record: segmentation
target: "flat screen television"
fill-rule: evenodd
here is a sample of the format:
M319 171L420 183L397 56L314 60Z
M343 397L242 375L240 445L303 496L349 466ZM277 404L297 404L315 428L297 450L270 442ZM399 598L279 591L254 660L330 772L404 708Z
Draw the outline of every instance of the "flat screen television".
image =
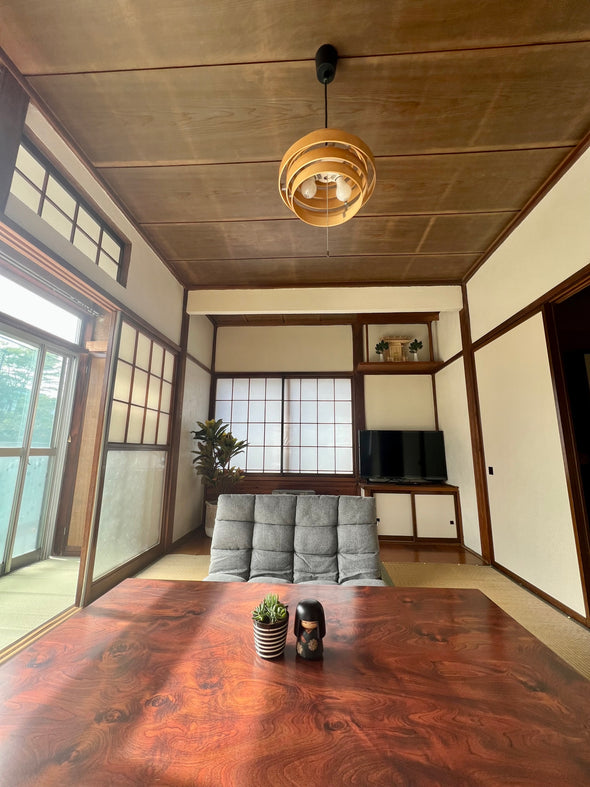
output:
M447 474L444 443L444 435L443 431L403 430L360 430L358 443L359 449L359 473L361 478L375 482L423 482L434 481L439 482L447 480Z

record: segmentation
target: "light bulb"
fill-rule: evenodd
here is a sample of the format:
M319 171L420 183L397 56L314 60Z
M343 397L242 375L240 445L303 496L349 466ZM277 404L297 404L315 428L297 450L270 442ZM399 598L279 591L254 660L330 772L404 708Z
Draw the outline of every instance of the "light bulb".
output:
M346 203L350 198L352 191L351 187L347 181L341 176L336 179L336 198L341 202Z
M317 187L316 182L314 177L310 177L301 184L300 189L302 196L306 199L311 199L315 196L317 191Z

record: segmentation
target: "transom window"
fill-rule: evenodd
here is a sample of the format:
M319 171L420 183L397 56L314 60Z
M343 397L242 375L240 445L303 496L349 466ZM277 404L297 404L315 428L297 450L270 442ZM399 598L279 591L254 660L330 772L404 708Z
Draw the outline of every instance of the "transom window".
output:
M109 442L150 445L166 445L168 441L174 367L174 355L157 342L127 323L122 323L109 432Z
M80 339L82 324L80 317L0 273L0 311L23 322L73 343L78 343Z
M115 280L121 281L124 243L96 213L91 210L69 185L68 186L39 153L27 144L21 143L18 153L10 192L43 219L82 253Z
M258 378L218 378L216 390L216 417L229 424L234 437L249 441L244 457L240 456L237 462L248 472L335 474L350 474L353 470L352 409L351 378L302 378L280 377Z

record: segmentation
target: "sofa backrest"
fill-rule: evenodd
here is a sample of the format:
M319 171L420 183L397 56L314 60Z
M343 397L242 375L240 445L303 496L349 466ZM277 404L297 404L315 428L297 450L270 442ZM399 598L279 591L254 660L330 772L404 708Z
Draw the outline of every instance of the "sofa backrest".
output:
M235 494L220 496L212 542L209 574L234 576L246 581L261 577L290 582L339 582L358 579L375 579L380 577L379 549L376 524L374 499L352 496L308 495L263 495Z

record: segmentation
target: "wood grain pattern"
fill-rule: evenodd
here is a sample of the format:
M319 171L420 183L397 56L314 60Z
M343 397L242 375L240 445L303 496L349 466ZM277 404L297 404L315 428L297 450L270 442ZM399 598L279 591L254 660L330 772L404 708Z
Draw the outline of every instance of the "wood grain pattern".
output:
M285 657L271 663L258 658L253 651L250 610L272 586L128 580L0 668L0 783L3 787L73 785L86 787L152 785L215 787L259 785L496 785L587 784L590 776L590 684L476 590L279 586L281 597L293 607L302 596L316 596L325 607L327 624L324 662L296 661L293 634L288 639Z

